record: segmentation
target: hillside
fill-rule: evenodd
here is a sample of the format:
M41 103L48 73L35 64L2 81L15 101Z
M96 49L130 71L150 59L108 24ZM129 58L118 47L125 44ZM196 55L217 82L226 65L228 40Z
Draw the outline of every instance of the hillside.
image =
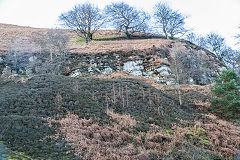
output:
M63 76L45 75L33 77L23 82L19 81L5 80L1 79L0 88L0 95L1 106L0 110L1 124L1 139L7 147L14 151L22 152L34 158L45 158L58 159L64 157L71 159L76 156L85 156L95 160L96 153L99 159L110 159L124 156L124 159L142 159L139 157L150 157L174 158L187 159L185 158L195 159L189 153L194 152L199 159L205 158L212 159L216 158L218 154L229 156L237 153L237 147L240 141L239 136L240 132L240 128L222 120L218 120L215 116L206 114L203 106L198 106L186 104L183 106L179 106L176 97L162 92L138 80L130 79L111 79L107 80L92 78L72 78ZM122 149L122 155L118 152ZM222 140L218 139L222 136Z
M143 132L148 131L151 124L159 125L166 129L170 129L173 122L180 123L176 118L193 120L194 110L180 107L174 99L149 86L139 81L125 79L121 80L101 80L89 78L87 79L69 78L60 76L52 76L37 76L29 80L23 84L20 82L16 83L12 82L1 82L1 118L2 126L1 133L4 142L5 140L9 146L15 150L18 150L27 154L34 155L36 151L32 151L28 148L34 149L33 145L45 137L53 134L51 130L58 126L49 127L47 124L47 119L55 120L64 118L68 115L77 115L77 117L87 119L92 118L94 122L100 125L112 125L113 122L107 114L107 107L120 114L129 114L135 118L139 123L131 129L130 133ZM116 86L116 103L113 102L113 87ZM37 132L39 133L32 138L26 135L32 132ZM141 92L138 92L139 88L143 88ZM162 101L161 105L156 101ZM43 147L40 151L45 152ZM29 131L29 129L34 129L33 131ZM21 146L27 146L21 149ZM109 106L105 106L107 102ZM18 131L22 131L21 135ZM34 138L36 140L31 142ZM13 126L10 128L7 126ZM42 143L48 143L43 141ZM46 156L49 157L48 153Z
M60 74L73 76L82 75L105 74L109 74L114 72L125 71L137 76L143 76L147 78L153 79L160 83L167 84L173 84L177 83L175 79L175 67L181 67L183 77L181 77L181 83L209 84L213 82L214 77L216 77L225 66L222 62L221 62L210 52L189 42L182 40L169 40L163 39L158 35L146 35L138 37L132 40L129 40L123 37L122 33L119 34L115 31L98 31L95 35L95 40L89 44L80 43L75 41L77 37L74 33L67 30L63 30L70 38L67 49L67 54L63 59L58 52L54 55L50 56L49 50L41 54L41 49L34 39L45 38L38 35L46 35L47 32L52 30L23 27L1 24L0 37L2 37L0 45L2 56L0 56L0 73L18 72L22 74L38 74L49 73ZM12 55L6 54L10 48L21 49L22 53L17 55L14 60ZM176 61L178 66L173 66L175 65L173 57L180 53L181 53ZM188 62L183 64L184 61Z
M79 41L73 32L66 30L61 30L70 37L66 54L56 53L52 54L47 50L41 50L35 40L40 34L45 36L50 29L31 28L4 24L0 24L0 142L0 158L13 159L44 159L57 160L62 159L66 160L79 159L121 159L125 160L130 159L144 160L151 159L191 159L195 160L210 159L234 159L239 152L240 138L240 127L238 122L229 122L220 119L209 112L209 106L212 96L210 90L213 80L225 66L212 53L185 40L167 40L158 35L138 35L133 39L129 40L115 31L97 31L94 40L87 45ZM21 54L9 53L9 47L21 48ZM183 104L179 105L178 89L182 94ZM178 83L176 68L180 74Z

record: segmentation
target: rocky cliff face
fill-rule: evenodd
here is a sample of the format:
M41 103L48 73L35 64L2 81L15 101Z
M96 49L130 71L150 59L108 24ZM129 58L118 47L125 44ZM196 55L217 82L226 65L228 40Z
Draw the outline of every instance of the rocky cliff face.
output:
M189 83L208 84L213 82L213 78L216 77L224 66L221 62L220 62L209 52L192 44L185 42L173 42L169 46L169 48L163 48L165 49L153 47L141 50L117 51L104 53L92 54L80 53L76 54L70 53L64 57L60 55L54 56L53 60L49 60L49 54L27 53L23 54L15 59L11 59L7 55L0 57L0 62L5 66L2 72L3 74L16 73L16 72L29 75L34 74L52 73L57 74L64 74L73 77L102 74L110 74L114 72L124 71L136 76L141 76L153 79L160 83L169 85L178 83L176 80L176 73L177 71L181 79L180 78L180 83Z
M115 52L104 54L90 55L92 56L86 55L82 55L77 61L77 65L72 68L69 74L72 77L81 76L91 74L110 74L114 72L124 71L129 73L135 76L142 76L146 78L150 78L154 79L160 83L172 84L176 82L169 62L169 54L167 50L156 49L154 53L152 49L149 50L140 51L120 52Z
M174 60L172 54L174 54L171 48L163 50L159 48L152 47L151 49L138 51L122 52L116 52L104 54L91 55L91 56L86 55L82 55L77 61L77 65L73 66L69 74L72 77L81 76L91 74L109 74L113 72L124 71L129 73L135 76L142 76L146 78L150 78L155 80L159 83L170 85L172 84L176 84L176 69L178 70L181 78L180 83L189 83L208 84L213 82L214 77L216 77L225 66L221 62L217 61L215 57L210 55L202 49L191 49L186 48L181 52L190 59L184 60L188 62L178 62L182 60L180 59ZM200 62L196 63L190 63L192 60L192 54L196 54L198 56ZM176 61L177 65L174 65L174 61ZM186 65L182 63L188 63L187 67ZM187 57L180 57L185 59ZM197 61L198 59L194 59ZM190 55L190 57L187 56Z

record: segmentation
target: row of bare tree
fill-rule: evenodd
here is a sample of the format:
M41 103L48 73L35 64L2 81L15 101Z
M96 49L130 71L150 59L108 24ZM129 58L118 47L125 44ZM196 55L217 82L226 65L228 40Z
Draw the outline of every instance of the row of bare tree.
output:
M175 11L169 7L166 3L160 1L153 7L153 11L154 11L152 16L155 24L154 27L150 25L150 21L151 17L146 11L139 10L132 6L126 3L122 2L113 2L112 4L108 5L102 10L90 3L78 4L73 7L69 12L63 13L59 16L59 19L62 23L62 25L76 32L80 37L84 37L86 43L93 39L93 34L98 30L102 28L113 28L119 31L123 31L127 38L131 38L134 32L150 32L154 29L158 29L158 32L163 33L167 39L172 39L177 36L182 36L189 32L184 26L185 24L185 20L187 17L177 11ZM234 50L227 46L223 37L215 33L210 33L205 37L196 35L195 33L190 33L185 36L187 40L188 40L204 48L209 50L214 53L219 60L224 62L228 67L233 68L239 73L240 61L240 51ZM240 34L236 36L240 41Z
M106 6L104 10L100 10L97 6L89 3L79 4L75 5L72 9L65 13L63 13L59 16L59 20L61 21L63 26L73 30L81 37L85 38L86 43L93 39L93 34L101 28L108 27L112 27L120 31L122 31L126 34L127 38L131 38L134 32L145 32L149 31L153 28L149 24L151 16L145 11L139 10L132 6L126 3L122 2L116 2ZM164 33L167 39L170 38L174 38L174 36L181 35L185 34L187 31L184 27L186 17L177 11L172 10L166 3L158 2L154 7L154 12L153 16L156 25L160 32Z
M194 33L189 33L186 37L187 40L198 45L199 46L209 50L210 51L215 54L216 57L230 68L234 69L239 75L240 73L240 52L239 50L235 50L228 46L227 45L224 38L220 35L212 32L212 33L209 34L205 36L197 35ZM240 40L240 34L235 37ZM236 45L239 45L239 43L236 43Z

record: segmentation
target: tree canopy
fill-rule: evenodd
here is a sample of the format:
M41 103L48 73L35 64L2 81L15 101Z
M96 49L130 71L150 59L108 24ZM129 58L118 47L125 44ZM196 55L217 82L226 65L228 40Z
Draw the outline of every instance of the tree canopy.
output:
M87 3L82 4L78 4L74 6L71 10L65 13L63 13L59 16L59 20L63 22L63 25L75 31L80 37L84 37L87 44L89 40L92 40L93 34L103 26L104 22L104 17L99 8L94 6L94 5L87 2Z
M105 12L108 17L108 20L113 27L120 31L124 31L124 32L128 38L132 38L131 37L134 32L140 32L140 31L144 32L148 29L148 25L147 23L150 18L150 16L145 12L137 9L123 2L116 2L118 3L113 3L105 7Z
M185 17L180 13L177 11L172 10L166 3L160 2L154 6L154 18L158 27L161 28L162 31L167 39L169 39L169 36L172 40L176 35L182 35L186 33L187 31L184 26L186 17Z

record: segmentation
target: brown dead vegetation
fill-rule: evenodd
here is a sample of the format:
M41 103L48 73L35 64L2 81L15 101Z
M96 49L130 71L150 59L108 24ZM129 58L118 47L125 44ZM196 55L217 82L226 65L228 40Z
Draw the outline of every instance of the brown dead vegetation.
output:
M101 126L93 122L92 119L80 119L77 115L70 114L65 118L59 121L61 125L60 132L59 134L63 133L65 135L66 141L70 143L76 154L79 158L90 159L95 159L110 160L114 159L129 160L133 159L140 160L146 160L152 150L156 150L162 154L166 154L169 149L169 145L172 141L172 137L164 135L160 133L150 132L150 131L145 135L140 133L136 135L127 132L122 130L122 128L127 127L129 128L136 125L136 120L132 119L130 115L123 115L117 114L112 111L109 111L109 115L116 121L110 126ZM142 137L146 137L146 141L142 141Z
M69 48L71 52L76 53L85 53L92 54L103 53L120 51L127 52L134 50L140 50L149 49L153 47L154 44L157 47L155 48L160 48L165 49L170 44L171 40L159 39L134 39L132 40L125 40L105 41L94 41L92 42L88 45L85 44L81 45L77 43L73 43L73 42L68 45L70 46Z
M113 30L102 30L95 33L94 37L99 38L101 38L115 36L120 38L119 40L103 41L93 41L87 45L83 43L82 44L73 42L69 42L68 48L70 52L75 53L89 53L87 54L103 53L117 51L123 51L142 50L146 49L148 50L152 48L154 46L157 48L165 48L170 44L171 40L159 39L134 39L130 40L122 39L123 35L124 34ZM6 24L0 24L0 44L1 54L7 53L9 49L9 47L15 39L17 39L25 37L29 39L31 39L38 38L38 34L46 35L48 31L52 30L51 29L41 28L35 28L19 26ZM68 35L72 40L78 38L74 32L67 30L65 30ZM154 36L152 35L145 35L148 36Z
M206 115L207 120L205 121L199 120L201 121L196 121L194 127L189 127L183 128L177 125L173 125L172 130L164 131L155 126L154 128L158 130L156 133L154 130L149 131L146 135L149 142L145 143L145 147L153 149L154 148L159 151L163 154L167 154L171 153L173 148L177 146L181 147L179 144L193 143L197 146L201 148L206 148L206 147L217 155L221 155L227 159L229 159L229 157L233 157L238 154L240 142L240 127L236 126L231 123L224 120L218 119L215 115L210 114ZM158 143L163 143L168 145L158 145Z
M209 114L207 115L206 116L206 121L200 120L195 122L195 124L193 127L189 127L183 128L176 125L173 125L173 135L169 137L172 139L170 145L174 146L178 143L182 143L186 142L186 140L191 142L191 138L189 141L189 134L194 139L199 138L199 140L195 145L200 146L198 147L204 148L207 146L210 150L219 155L223 156L227 159L229 159L229 157L233 157L238 154L240 142L240 127L236 126L229 122L218 118L215 115ZM204 138L205 140L201 139Z
M240 144L240 129L239 125L238 127L227 121L219 119L215 115L209 114L206 117L210 119L206 122L198 122L195 124L205 129L207 133L207 136L211 143L213 145L216 152L222 155L230 156L235 155L239 152L238 151Z
M238 151L240 143L240 127L235 126L229 122L219 119L215 116L210 114L206 115L206 119L196 121L195 126L183 128L173 124L172 130L165 130L158 126L154 126L146 133L140 133L134 134L123 129L126 128L130 130L139 123L129 115L121 115L108 110L108 115L114 121L109 125L99 125L91 119L80 119L77 115L69 113L65 118L56 121L61 124L59 132L56 136L64 134L66 140L72 147L79 158L90 159L121 159L125 160L132 159L148 159L150 152L155 150L158 154L167 155L171 155L174 149L183 150L183 144L190 143L198 147L203 148L208 147L209 150L219 155L224 155L228 157L235 155ZM71 52L86 53L93 53L119 51L146 50L151 49L154 44L158 48L167 48L171 41L160 39L151 39L143 40L140 39L136 40L93 41L88 45L82 45L71 42L70 46ZM185 103L191 103L196 105L209 107L211 96L210 85L203 86L195 85L181 85L180 88ZM21 27L17 26L0 24L0 37L0 47L4 52L8 50L8 45L17 37L30 36L34 32L47 32L48 29L35 29L27 27ZM134 76L126 72L121 71L113 73L109 75L96 75L101 79L113 79L126 78L139 79L151 85L165 93L177 98L177 86L168 86L156 83L156 81L139 76ZM98 37L115 34L111 31L97 32ZM61 96L56 99L55 104L59 109L61 106ZM206 139L207 145L201 141L202 135L199 135L198 131L201 131ZM158 59L157 63L167 63L162 59ZM76 38L73 34L71 38ZM77 85L75 90L79 90ZM194 138L199 141L194 142ZM14 78L14 74L13 76L8 78Z
M184 103L187 104L193 104L198 106L202 106L209 107L210 105L211 97L212 99L211 87L213 87L213 85L212 84L208 85L200 86L202 85L192 85L184 84L179 86L180 90L182 94L182 98L184 99ZM169 86L165 85L155 85L153 86L165 93L176 96L178 95L177 90L177 86L173 85Z
M0 54L5 53L7 53L12 42L16 39L18 39L24 37L31 38L34 32L42 33L46 34L49 29L43 29L27 27L18 26L14 25L4 24L0 24L0 44L1 52Z
M107 110L108 115L118 122L116 123L118 124L122 127L120 128L125 127L131 127L136 126L137 122L136 120L132 118L129 114L127 115L121 115L113 112L113 110L109 110L108 112Z
M218 119L213 115L207 115L208 120L204 122L198 120L193 127L187 127L183 128L173 124L172 130L165 130L158 126L152 124L151 130L145 133L132 134L121 129L124 128L130 128L136 125L137 121L133 119L130 115L121 115L109 110L108 114L116 121L110 126L102 126L95 123L90 119L80 119L77 115L70 114L65 118L59 121L61 125L60 133L64 133L67 143L68 141L79 158L94 159L120 159L124 160L137 159L147 159L152 151L156 151L158 154L167 156L173 154L175 149L184 150L183 145L186 144L193 144L201 148L208 148L213 153L217 155L224 155L225 158L236 155L238 151L238 147L240 144L240 127L237 127L226 121ZM202 140L204 136L205 142Z
M131 144L127 144L133 140L133 136L125 131L121 130L122 127L130 126L135 125L136 121L132 119L129 115L119 115L110 111L109 115L118 122L111 125L113 126L101 126L93 122L92 119L79 119L77 115L70 114L65 118L59 121L61 125L60 132L65 134L67 140L70 144L79 158L90 159L127 159L131 159L132 157L136 158L141 155L136 147Z

